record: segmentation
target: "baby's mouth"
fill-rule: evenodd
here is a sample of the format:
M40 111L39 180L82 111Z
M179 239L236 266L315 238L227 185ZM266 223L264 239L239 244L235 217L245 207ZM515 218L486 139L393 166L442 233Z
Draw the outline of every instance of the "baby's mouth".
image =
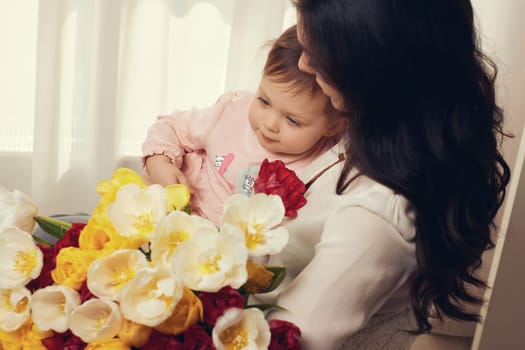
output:
M277 141L273 139L268 137L262 132L261 131L261 135L264 141L268 143L272 143L277 142Z

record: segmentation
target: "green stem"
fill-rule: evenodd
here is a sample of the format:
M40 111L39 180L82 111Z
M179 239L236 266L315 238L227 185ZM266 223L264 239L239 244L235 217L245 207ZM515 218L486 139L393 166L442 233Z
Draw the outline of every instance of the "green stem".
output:
M45 245L51 246L52 244L49 242L39 237L35 236L33 236L33 239L38 243Z
M72 224L64 221L44 216L39 215L35 217L35 220L42 229L49 234L58 239L62 238L65 232L67 232L72 226Z

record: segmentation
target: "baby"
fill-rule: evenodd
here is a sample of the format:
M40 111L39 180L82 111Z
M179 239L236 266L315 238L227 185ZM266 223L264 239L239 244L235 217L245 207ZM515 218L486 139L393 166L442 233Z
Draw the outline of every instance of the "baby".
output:
M266 158L270 160L282 160L287 167L299 173L317 157L336 143L345 125L345 118L333 108L328 98L323 94L314 77L299 70L297 65L302 49L293 26L281 34L272 44L256 94L245 92L230 92L225 94L210 108L179 111L167 116L160 116L150 128L143 146L143 169L146 182L164 185L179 183L187 184L192 190L192 212L204 216L218 225L224 202L232 193L243 193L250 195L253 191L253 185L261 163Z

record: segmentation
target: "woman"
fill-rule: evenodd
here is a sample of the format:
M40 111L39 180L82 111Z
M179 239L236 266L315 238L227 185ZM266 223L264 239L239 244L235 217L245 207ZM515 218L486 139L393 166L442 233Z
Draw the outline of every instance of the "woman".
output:
M291 238L285 250L269 262L286 264L290 276L275 301L288 310L275 313L270 316L290 320L301 327L303 347L307 349L408 349L412 340L410 331L430 332L430 316L447 316L462 320L478 320L478 316L462 309L462 302L481 302L467 290L468 285L485 286L474 274L480 264L483 251L493 246L490 235L495 215L503 200L510 171L498 149L504 115L495 103L494 84L496 69L480 51L473 22L473 10L469 0L296 0L298 15L298 35L304 48L299 64L300 69L313 74L335 108L345 112L349 120L343 150L334 149L319 158L302 177L306 180L315 178L307 193L308 204L288 226ZM338 162L340 152L345 159Z

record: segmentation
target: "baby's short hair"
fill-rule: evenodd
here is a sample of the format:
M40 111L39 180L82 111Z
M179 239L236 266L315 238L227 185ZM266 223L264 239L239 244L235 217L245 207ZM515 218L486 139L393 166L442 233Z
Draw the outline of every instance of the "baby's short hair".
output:
M284 83L289 84L292 92L297 93L307 91L312 95L322 92L314 76L298 69L298 62L303 50L302 46L299 41L297 36L296 25L293 25L282 33L279 37L271 42L271 47L264 68L263 73L265 77L277 83Z

